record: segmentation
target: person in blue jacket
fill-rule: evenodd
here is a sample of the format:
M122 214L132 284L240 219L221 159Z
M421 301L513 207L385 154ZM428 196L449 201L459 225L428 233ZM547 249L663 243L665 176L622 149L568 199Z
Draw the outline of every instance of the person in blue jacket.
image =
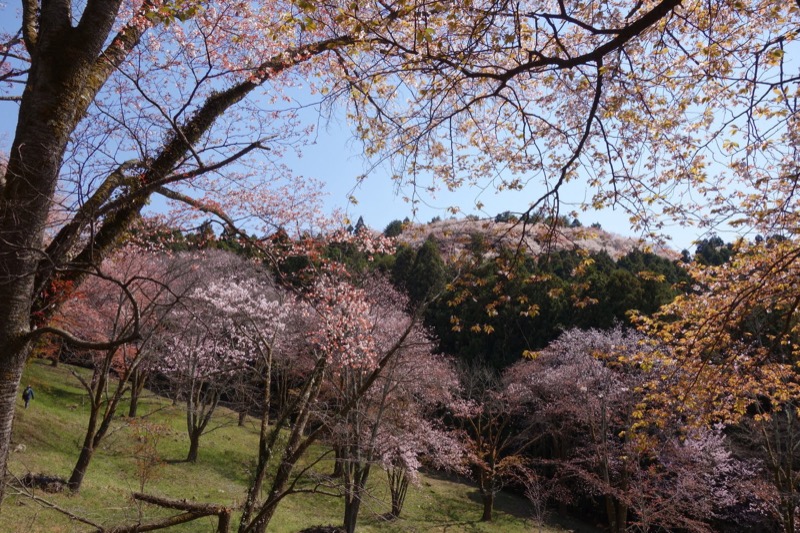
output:
M34 397L34 392L31 386L29 385L28 385L23 392L22 397L24 401L25 408L27 409L28 407L29 401L33 399Z

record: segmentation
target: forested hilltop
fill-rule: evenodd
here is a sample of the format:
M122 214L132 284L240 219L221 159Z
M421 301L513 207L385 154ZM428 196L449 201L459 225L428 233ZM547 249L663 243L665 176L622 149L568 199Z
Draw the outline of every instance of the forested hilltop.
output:
M408 293L413 301L421 302L433 294L439 296L427 309L426 324L435 331L443 352L457 355L460 360L489 365L499 370L518 360L525 353L543 348L564 331L575 327L609 329L615 325L630 326L630 312L652 313L682 290L689 279L677 252L662 247L646 252L647 242L621 237L597 227L582 227L578 221L563 220L554 227L542 220L525 225L502 213L493 220L460 219L435 220L428 224L405 224L396 236L399 244L391 269L393 282ZM384 232L394 235L398 226L394 221Z

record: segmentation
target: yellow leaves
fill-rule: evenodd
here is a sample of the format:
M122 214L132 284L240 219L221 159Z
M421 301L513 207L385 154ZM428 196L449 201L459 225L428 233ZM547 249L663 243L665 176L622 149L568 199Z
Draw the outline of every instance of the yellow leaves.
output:
M595 260L593 258L586 256L573 271L573 276L582 276L586 274L589 268L595 264Z
M644 270L646 271L641 271L637 273L639 278L645 281L654 281L652 282L662 283L666 281L665 275L656 273L652 271Z
M523 349L522 356L525 359L532 360L536 360L541 354L542 353L538 351L524 350Z
M495 331L494 327L488 324L475 324L470 327L470 331L474 333L478 333L491 334Z
M783 60L784 54L784 50L776 47L771 49L765 54L765 58L767 65L771 66L775 66L779 64Z
M553 288L548 291L547 294L551 299L556 299L560 298L563 294L564 293L563 289L559 288Z
M723 150L731 152L734 151L738 150L740 146L738 142L729 139L725 139L722 144Z
M597 304L598 300L596 298L586 297L582 297L584 298L579 298L574 301L574 306L581 309Z

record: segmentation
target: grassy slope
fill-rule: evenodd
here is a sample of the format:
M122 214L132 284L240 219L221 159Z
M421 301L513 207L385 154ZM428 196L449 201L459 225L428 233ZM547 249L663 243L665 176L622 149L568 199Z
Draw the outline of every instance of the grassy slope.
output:
M140 404L140 414L150 413L146 420L167 426L167 432L158 442L158 454L167 462L156 468L157 477L146 484L145 493L235 506L242 498L257 441L256 423L237 428L234 414L224 409L219 410L216 421L223 426L201 438L199 462L195 465L176 461L184 457L188 447L183 410L161 398L149 397ZM87 399L66 364L55 368L40 360L32 360L28 365L23 384L32 384L36 395L27 411L19 398L14 431L14 443L24 443L26 450L12 454L9 466L10 472L18 477L30 472L68 477L79 451L88 411ZM481 507L477 491L469 485L438 477L423 476L419 486L410 488L402 518L394 522L385 522L379 518L390 509L384 474L379 468L373 471L371 499L362 506L358 531L400 532L405 531L517 532L538 530L525 520L526 504L522 499L503 494L498 497L496 519L492 524L479 523ZM140 511L147 518L165 516L164 512L149 506L137 509L128 495L139 489L139 480L133 455L136 442L125 418L119 417L94 458L79 495L35 493L77 515L107 526L135 519ZM91 527L72 520L12 491L0 511L0 532L65 532L92 531ZM337 498L315 494L292 496L283 502L269 530L290 533L311 525L341 523L342 501ZM173 528L169 531L215 531L215 526L210 519ZM331 462L318 465L325 472L331 471ZM564 530L543 528L544 533ZM315 448L314 453L324 453L324 448ZM122 406L119 413L127 413L126 406Z

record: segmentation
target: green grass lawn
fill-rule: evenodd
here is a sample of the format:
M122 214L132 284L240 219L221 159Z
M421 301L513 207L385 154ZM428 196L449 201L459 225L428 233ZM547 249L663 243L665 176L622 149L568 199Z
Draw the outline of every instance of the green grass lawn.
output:
M215 418L217 429L201 437L199 461L195 464L181 462L189 448L182 405L174 406L166 399L150 395L140 402L139 413L148 422L164 428L156 447L162 463L146 472L150 477L144 486L147 493L202 502L210 502L236 507L243 498L249 472L254 463L258 434L256 422L250 419L245 427L237 427L235 414L221 408ZM21 443L26 449L12 453L9 463L9 471L18 478L30 473L45 474L68 478L79 452L88 414L87 397L67 365L52 367L44 360L30 360L22 385L30 384L35 389L35 398L26 410L20 397L17 407L12 447ZM390 523L381 518L390 508L385 473L379 469L373 469L369 499L362 504L358 530L365 532L478 532L567 531L559 527L537 528L527 519L528 505L524 499L508 494L498 495L494 523L479 523L482 508L476 487L445 476L422 476L419 485L410 487L402 517ZM140 516L151 518L167 516L171 513L148 505L137 505L129 496L140 488L141 477L136 458L142 442L136 438L129 419L120 415L92 461L79 494L34 492L38 496L75 515L106 527L136 520ZM11 489L0 513L0 532L78 532L95 529ZM339 498L317 494L289 496L281 505L269 531L290 533L312 525L338 525L342 522L343 501ZM215 522L209 518L174 527L169 531L215 532ZM329 472L333 463L322 461L318 467L322 472ZM315 447L311 454L324 454L325 448ZM127 405L122 405L118 413L127 413Z

